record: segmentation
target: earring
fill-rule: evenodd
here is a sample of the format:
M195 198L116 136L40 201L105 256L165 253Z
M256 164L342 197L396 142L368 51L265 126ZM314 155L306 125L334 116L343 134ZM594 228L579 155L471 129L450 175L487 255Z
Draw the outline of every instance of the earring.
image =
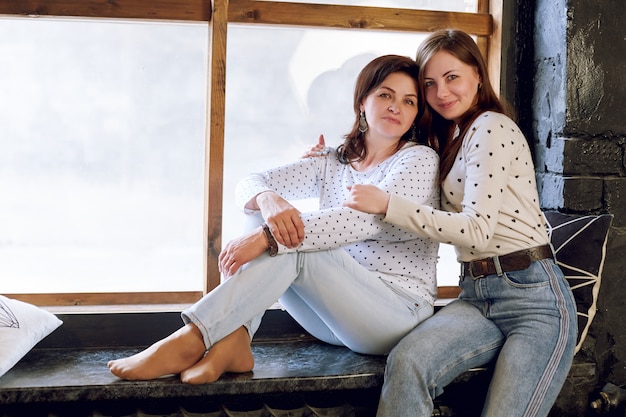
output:
M365 117L365 113L361 110L359 116L359 124L358 129L361 133L365 133L368 129L368 125Z

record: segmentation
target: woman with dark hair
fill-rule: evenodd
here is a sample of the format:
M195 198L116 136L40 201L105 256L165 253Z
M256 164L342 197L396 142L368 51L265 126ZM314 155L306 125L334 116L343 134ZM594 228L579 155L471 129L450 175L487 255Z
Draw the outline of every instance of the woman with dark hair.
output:
M439 242L454 244L461 265L460 296L421 324L399 343L389 355L378 413L378 417L431 416L433 399L443 392L444 387L468 369L494 362L494 372L482 413L482 417L534 417L548 414L565 380L573 359L577 332L575 303L568 283L554 260L543 215L540 209L533 163L528 143L516 124L506 113L490 84L485 63L476 44L470 36L460 30L440 30L430 35L419 47L416 60L420 68L420 87L427 104L419 126L434 147L440 150L441 211L369 185L354 185L347 206L369 213L385 214L385 221Z
M219 256L220 270L227 279L182 314L185 325L173 334L131 357L110 361L108 365L113 375L130 380L152 379L168 374L180 374L182 382L195 384L214 382L224 372L246 372L253 369L254 363L250 343L265 310L277 300L303 327L320 340L366 354L387 354L398 341L432 313L436 291L435 274L438 244L382 221L382 216L366 214L341 205L349 196L349 188L359 184L374 184L386 191L399 194L411 201L430 207L438 206L438 155L429 147L416 143L413 136L418 113L418 67L411 58L389 55L373 59L357 77L354 100L355 123L343 144L323 158L307 158L245 178L236 188L237 201L247 214L261 214L265 223L242 237L227 244ZM320 211L301 213L286 200L319 197Z

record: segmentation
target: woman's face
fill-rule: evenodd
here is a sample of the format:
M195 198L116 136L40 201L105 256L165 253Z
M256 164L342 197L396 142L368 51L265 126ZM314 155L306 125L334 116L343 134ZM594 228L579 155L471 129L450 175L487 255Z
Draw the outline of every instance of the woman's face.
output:
M442 50L434 54L424 67L425 98L430 107L445 119L454 121L458 123L461 117L475 104L479 85L481 81L476 68L465 63L446 51Z
M360 108L365 113L368 126L367 134L371 138L381 137L391 140L399 140L410 128L418 113L418 99L415 79L402 72L395 72L386 77L378 87L373 90L362 102Z

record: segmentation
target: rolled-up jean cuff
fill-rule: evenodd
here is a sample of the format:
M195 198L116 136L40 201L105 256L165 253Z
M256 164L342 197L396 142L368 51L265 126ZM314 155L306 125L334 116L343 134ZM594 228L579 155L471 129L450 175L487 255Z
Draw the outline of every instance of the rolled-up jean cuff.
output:
M206 351L208 351L213 344L218 342L219 340L212 342L209 337L208 331L202 324L199 320L194 320L193 314L187 314L184 310L181 314L181 317L184 323L187 324L193 323L199 330L201 332ZM263 315L264 314L260 314L243 324L247 331L251 342L253 338L260 325Z
M194 320L193 315L187 314L184 310L181 314L181 317L185 325L192 323L197 327L200 332L202 336L206 351L210 348L211 344L210 340L208 339L208 335L206 330L199 320Z

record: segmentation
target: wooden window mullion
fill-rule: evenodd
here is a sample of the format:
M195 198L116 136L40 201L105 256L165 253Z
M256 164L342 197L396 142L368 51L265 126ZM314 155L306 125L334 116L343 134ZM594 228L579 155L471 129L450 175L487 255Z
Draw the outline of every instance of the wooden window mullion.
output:
M205 292L209 291L217 286L220 281L220 274L218 268L218 257L221 250L222 224L224 156L224 139L226 64L226 52L228 17L228 0L213 0L213 18L210 25L209 62L208 84L209 88L208 95L209 111L207 123L206 157L207 165L206 222L206 244L207 248Z

